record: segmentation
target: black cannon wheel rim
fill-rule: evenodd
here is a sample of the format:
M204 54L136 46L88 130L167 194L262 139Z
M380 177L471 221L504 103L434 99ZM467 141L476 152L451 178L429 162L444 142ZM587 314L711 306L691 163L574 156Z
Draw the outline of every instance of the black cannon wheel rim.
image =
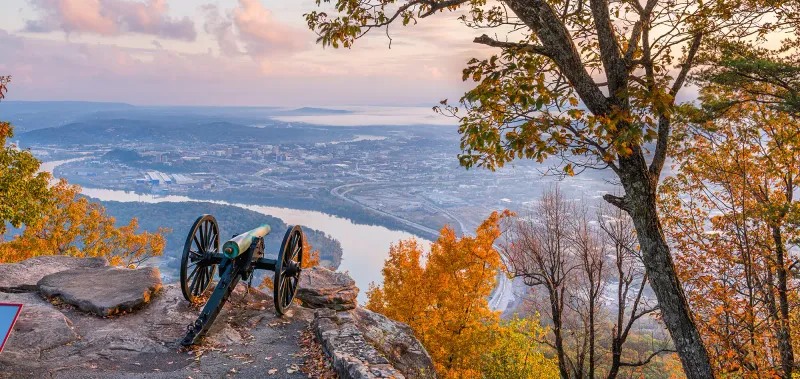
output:
M187 236L181 261L180 280L182 293L189 302L197 302L210 286L217 266L210 258L210 254L219 252L220 246L219 228L214 217L210 215L203 215L196 220Z
M288 229L283 240L276 264L276 269L274 278L273 295L276 311L279 315L283 315L291 305L295 297L298 287L304 253L303 248L304 236L300 226L295 226Z

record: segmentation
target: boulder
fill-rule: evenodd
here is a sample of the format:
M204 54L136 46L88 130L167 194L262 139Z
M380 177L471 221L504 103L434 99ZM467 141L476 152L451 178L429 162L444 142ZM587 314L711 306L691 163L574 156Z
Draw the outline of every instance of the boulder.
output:
M391 366L391 362L366 341L350 313L344 312L337 312L331 309L318 309L315 313L315 319L313 323L313 329L326 355L331 359L333 368L340 378L351 379L391 378L400 379L405 378L401 372Z
M78 340L79 336L72 328L72 323L66 316L36 295L32 293L0 293L0 302L8 303L23 304L22 310L0 356L0 362L7 362L11 363L21 360L39 359L43 351L68 344Z
M333 271L319 266L302 270L296 297L301 302L303 306L310 308L327 308L339 311L344 311L354 309L357 304L357 297L359 290L354 281L348 274Z
M93 313L99 316L107 316L122 312L129 312L139 308L150 301L152 295L156 294L161 289L162 285L158 269L154 267L143 267L135 269L130 269L114 267L104 267L100 268L77 268L59 272L45 276L37 284L40 293L49 297L58 297L64 302L75 306L84 311Z
M103 258L78 258L67 256L38 256L21 262L10 264L0 264L0 291L5 292L21 292L36 291L37 287L37 282L47 275L70 269L79 268L96 268L108 266L108 262Z
M429 354L415 336L413 330L406 324L392 320L381 314L360 307L350 312L355 320L356 324L366 340L391 361L394 367L410 378L431 378L436 377L433 362Z

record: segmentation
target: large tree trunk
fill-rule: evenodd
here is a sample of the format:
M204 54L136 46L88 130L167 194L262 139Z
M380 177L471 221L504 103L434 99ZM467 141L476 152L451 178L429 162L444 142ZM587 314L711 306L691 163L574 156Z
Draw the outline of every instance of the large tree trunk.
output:
M687 300L678 279L668 244L666 242L657 212L656 193L658 178L652 178L644 158L638 146L630 157L620 157L619 162L619 175L625 191L625 196L621 199L606 195L606 200L626 210L632 218L642 252L644 263L650 284L656 295L663 320L670 333L688 379L706 379L715 377L707 352L690 312Z

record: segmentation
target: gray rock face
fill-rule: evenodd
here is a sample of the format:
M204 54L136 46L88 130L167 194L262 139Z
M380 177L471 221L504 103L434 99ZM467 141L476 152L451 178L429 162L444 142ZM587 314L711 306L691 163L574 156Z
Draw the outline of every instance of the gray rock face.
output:
M23 308L4 349L0 356L0 362L13 362L19 360L33 360L40 359L42 352L74 342L79 338L77 333L73 330L71 321L62 313L43 300L38 295L31 293L0 293L0 302L23 304Z
M73 305L84 311L93 313L99 316L107 316L123 312L129 312L139 308L149 301L153 295L159 292L162 286L158 269L154 267L145 267L134 269L128 269L113 267L102 267L100 268L77 268L59 272L45 276L37 284L40 293L49 297L59 297L66 303Z
M24 303L23 311L0 357L0 378L115 378L137 378L148 377L171 378L219 378L233 376L240 378L278 377L283 378L306 378L302 372L288 369L302 364L303 358L297 340L298 333L306 329L313 318L312 310L293 306L290 313L281 318L275 315L271 297L255 289L245 296L242 283L236 289L201 346L195 351L186 351L178 344L186 332L186 326L197 318L200 309L189 304L183 297L178 284L167 284L146 306L132 313L119 317L100 318L71 307L57 308L34 293L0 293L0 302ZM278 370L274 377L264 374L272 369Z
M350 312L355 320L356 324L366 340L391 361L394 367L410 378L431 378L436 377L435 370L431 357L419 341L414 335L413 330L406 324L392 320L385 316L359 307Z
M12 264L0 264L0 291L5 292L20 292L35 291L37 287L37 282L47 275L66 270L77 268L100 268L108 265L108 262L103 258L78 258L66 256L39 256L20 262Z
M313 329L327 356L331 358L334 369L340 378L351 379L384 378L405 378L403 374L392 366L389 360L385 357L366 341L351 314L346 312L339 312L329 309L320 309L315 312L315 319L313 325Z
M202 344L188 351L179 345L188 324L195 321L202 307L186 302L177 283L162 286L157 268L145 268L133 270L108 267L104 260L80 259L65 257L41 257L17 264L0 265L0 279L7 287L0 287L0 302L23 303L23 310L0 357L0 378L134 378L155 376L169 378L236 376L246 378L276 377L287 378L302 378L306 375L297 369L304 362L299 335L306 344L310 323L327 355L332 358L338 374L345 378L393 378L416 377L425 372L427 355L406 325L389 320L381 315L359 309L337 313L334 309L351 309L356 307L357 288L349 276L320 268L305 270L305 303L320 308L316 311L293 305L283 317L276 316L271 296L256 289L246 293L242 284L236 287ZM46 300L42 295L59 298L73 307ZM122 311L131 313L118 317L95 317ZM35 290L41 293L12 293ZM38 277L35 287L31 281Z
M318 266L308 269L304 269L301 274L298 291L296 296L301 302L303 306L310 308L327 308L339 311L350 310L355 308L357 304L357 297L359 290L354 281L349 275L337 272Z

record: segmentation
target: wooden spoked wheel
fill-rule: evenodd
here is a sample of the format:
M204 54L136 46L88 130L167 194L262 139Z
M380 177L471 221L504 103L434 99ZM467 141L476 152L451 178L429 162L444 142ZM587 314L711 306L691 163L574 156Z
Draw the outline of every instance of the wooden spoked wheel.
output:
M300 275L302 268L304 235L300 226L289 227L284 237L276 263L273 287L275 308L278 315L284 315L288 307L290 307L295 297L297 291Z
M182 293L187 300L194 303L210 286L217 267L211 255L220 251L220 244L219 229L216 221L213 216L207 214L198 218L194 223L186 239L180 265L180 281Z

